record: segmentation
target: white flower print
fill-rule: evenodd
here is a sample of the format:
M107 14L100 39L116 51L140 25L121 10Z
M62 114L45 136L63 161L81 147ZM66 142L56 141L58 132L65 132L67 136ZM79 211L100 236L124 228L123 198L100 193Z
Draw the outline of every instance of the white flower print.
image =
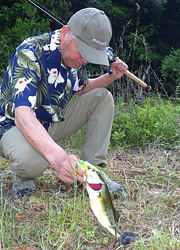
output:
M44 46L43 45L43 49L46 51L49 51L50 45L49 44Z
M51 52L52 51L56 50L57 47L55 43L53 42L51 42L50 47Z
M28 99L31 104L31 108L34 108L35 106L36 100L36 96L29 96Z
M59 43L59 32L56 31L55 34L53 34L51 38L51 42L58 43Z
M57 84L62 83L65 81L60 72L59 72L58 76L55 82L55 89L57 86Z
M59 83L63 83L64 82L64 78L62 76L60 72L59 71L59 75L58 72L57 68L52 68L51 70L47 69L48 73L49 73L48 82L48 83L53 84L53 82L56 88Z
M48 81L48 83L53 84L57 78L58 72L57 68L52 68L51 70L47 69L47 70L49 74Z
M50 46L50 50L53 51L57 49L57 46L59 46L59 32L54 32L56 33L52 35L51 40Z
M30 78L27 80L26 81L24 76L23 78L19 78L15 86L15 89L19 89L18 90L16 93L16 95L21 92L23 92L27 85L28 84L32 81L32 78Z
M77 92L79 91L79 80L77 74L76 76L76 80L74 85L73 90Z

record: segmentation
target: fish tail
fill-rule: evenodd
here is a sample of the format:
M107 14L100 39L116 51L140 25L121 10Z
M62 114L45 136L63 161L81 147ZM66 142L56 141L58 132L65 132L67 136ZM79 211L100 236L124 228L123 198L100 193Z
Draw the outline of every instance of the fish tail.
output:
M123 232L123 230L121 234L118 238L118 241L123 245L127 245L137 240L139 237L138 235L131 232Z

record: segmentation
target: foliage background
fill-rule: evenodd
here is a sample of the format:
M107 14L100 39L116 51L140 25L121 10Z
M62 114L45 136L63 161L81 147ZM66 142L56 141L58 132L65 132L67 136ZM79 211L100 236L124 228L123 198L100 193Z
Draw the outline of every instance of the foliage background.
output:
M87 0L83 1L73 0L74 1L64 0L59 1L51 0L38 0L37 2L46 7L47 11L50 11L65 25L71 15L82 8L89 7L94 7L99 8L105 11L111 21L113 30L113 35L110 46L112 46L117 55L128 64L129 70L152 86L154 91L159 91L164 93L164 85L168 96L175 95L177 86L179 86L180 78L179 74L180 70L180 57L179 53L180 41L180 0L123 0ZM11 54L17 45L22 42L24 38L53 30L60 27L41 12L25 0L8 0L2 2L0 9L0 25L1 29L0 40L0 77L2 79ZM108 70L101 67L90 65L89 68L90 75L95 75L99 74L103 71ZM128 81L122 82L123 88L120 92L117 85L114 90L114 94L119 96L124 94L123 90L127 89ZM129 94L134 97L132 89ZM157 81L157 77L160 80L161 84Z

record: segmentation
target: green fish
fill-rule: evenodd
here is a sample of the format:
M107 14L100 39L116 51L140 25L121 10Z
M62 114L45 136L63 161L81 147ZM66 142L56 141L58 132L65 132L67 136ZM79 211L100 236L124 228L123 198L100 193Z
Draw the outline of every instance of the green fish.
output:
M116 222L117 222L119 218L119 214L115 208L114 208L110 194L107 186L101 174L101 171L96 167L87 162L80 161L81 164L84 169L86 174L84 179L83 188L86 189L90 199L90 206L100 225L107 230L118 239L119 242L124 245L127 245L135 241L138 237L139 236L131 232L127 232L123 231L117 226Z

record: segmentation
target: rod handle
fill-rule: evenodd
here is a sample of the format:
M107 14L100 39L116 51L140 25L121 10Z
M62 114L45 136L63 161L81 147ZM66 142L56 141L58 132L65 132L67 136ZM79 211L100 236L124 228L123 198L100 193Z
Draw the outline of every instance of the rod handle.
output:
M146 88L147 91L150 91L151 90L151 86L148 85L140 79L133 74L127 70L124 72L124 73L133 80L145 88Z

